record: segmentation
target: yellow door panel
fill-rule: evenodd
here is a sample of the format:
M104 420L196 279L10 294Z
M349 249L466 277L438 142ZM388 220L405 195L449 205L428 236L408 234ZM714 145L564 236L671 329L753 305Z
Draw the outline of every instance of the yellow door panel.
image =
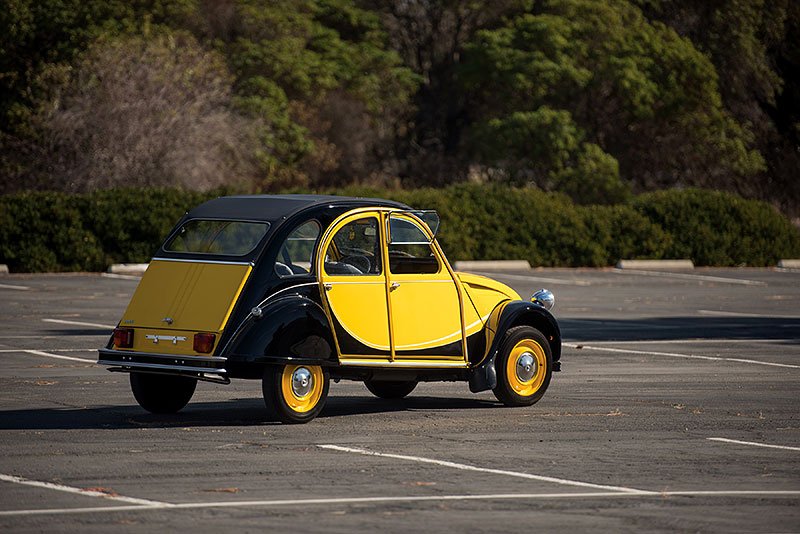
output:
M212 332L220 332L224 327L244 285L253 269L248 264L205 263L190 261L175 261L153 260L144 275L121 321L121 326L158 328Z
M462 340L461 318L458 295L455 284L446 271L441 275L396 275L391 277L390 303L392 312L392 328L394 339L395 351L403 351L433 349ZM459 351L458 358L463 358L463 351ZM435 355L436 351L431 351L431 355Z
M390 346L388 326L389 322L386 301L386 290L385 281L382 276L371 276L367 277L326 277L325 282L330 288L325 291L331 312L345 331L357 341L366 346L377 351L390 351Z

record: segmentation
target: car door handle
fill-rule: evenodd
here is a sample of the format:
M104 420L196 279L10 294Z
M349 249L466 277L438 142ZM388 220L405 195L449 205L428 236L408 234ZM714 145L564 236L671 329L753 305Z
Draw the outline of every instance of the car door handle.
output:
M398 282L392 282L390 285L390 291L393 291L400 287L400 283Z
M326 291L329 291L333 288L332 283L324 283L323 286Z

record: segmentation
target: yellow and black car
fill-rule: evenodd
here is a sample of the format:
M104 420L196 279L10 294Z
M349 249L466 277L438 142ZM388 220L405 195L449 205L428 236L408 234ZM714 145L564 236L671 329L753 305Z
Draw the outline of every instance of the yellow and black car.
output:
M399 399L411 393L419 381L467 381L472 392L492 389L503 405L528 406L542 398L554 371L560 370L561 338L558 323L549 311L554 301L551 292L542 289L526 302L508 286L478 275L454 272L435 238L439 220L435 212L414 210L402 204L386 200L308 195L220 197L196 207L180 220L152 260L108 345L99 351L99 362L114 371L129 373L132 392L142 408L155 413L175 413L190 401L198 380L229 383L231 378L261 379L266 406L275 418L288 423L308 422L321 413L332 378L363 381L370 392L383 399Z

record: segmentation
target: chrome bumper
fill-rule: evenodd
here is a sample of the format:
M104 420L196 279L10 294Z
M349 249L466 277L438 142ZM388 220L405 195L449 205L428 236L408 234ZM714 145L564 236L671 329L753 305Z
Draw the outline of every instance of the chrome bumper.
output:
M99 349L98 364L110 366L109 371L124 372L130 372L134 371L170 374L178 374L203 380L219 382L228 382L225 357L170 355L106 349Z

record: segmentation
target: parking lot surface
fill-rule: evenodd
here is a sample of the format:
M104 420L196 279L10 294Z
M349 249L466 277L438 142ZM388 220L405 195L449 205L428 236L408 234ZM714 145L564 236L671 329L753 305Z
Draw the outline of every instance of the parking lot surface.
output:
M200 383L192 402L177 415L157 416L146 413L134 402L126 375L111 373L93 363L136 287L137 279L93 275L10 275L0 280L0 531L106 532L111 528L145 532L154 528L200 532L285 530L347 532L356 530L494 532L498 530L800 532L800 271L760 269L698 269L688 273L553 269L490 274L526 296L542 286L553 290L564 339L563 372L555 374L545 397L531 408L503 408L490 392L472 394L465 383L423 383L404 401L381 401L356 382L333 383L322 415L307 425L280 425L266 419L258 381L235 381L228 386Z

